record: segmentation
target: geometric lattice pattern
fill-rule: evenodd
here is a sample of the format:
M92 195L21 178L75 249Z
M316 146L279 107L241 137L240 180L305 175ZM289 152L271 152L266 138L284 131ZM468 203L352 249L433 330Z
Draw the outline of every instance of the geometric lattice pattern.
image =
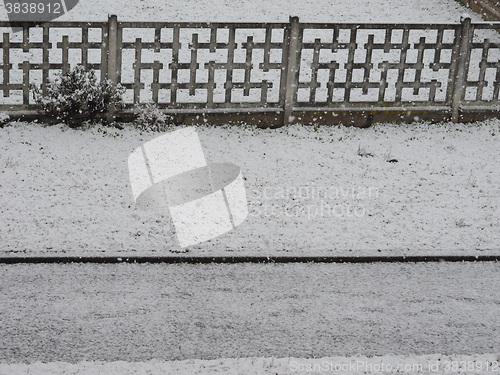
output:
M146 28L140 23L120 23L119 28L122 34L120 48L122 52L119 64L122 84L128 89L127 101L134 102L154 101L161 107L177 108L189 104L189 108L241 107L242 102L248 107L283 107L283 100L279 93L283 90L286 59L285 36L284 25L280 24L245 25L237 24L173 24L158 25L154 28Z
M484 103L489 103L493 105L500 104L499 94L500 90L500 23L495 25L490 25L484 24L474 25L474 31L473 36L468 53L467 66L467 71L465 85L465 90L462 96L462 103L469 105L484 105ZM491 29L496 29L497 32L491 34Z
M252 24L129 22L116 22L116 40L110 41L110 22L52 22L37 26L26 23L15 25L24 27L23 31L13 34L10 22L0 22L2 37L0 68L0 109L27 109L32 103L29 93L31 83L45 88L47 80L77 64L97 71L105 79L111 66L117 69L117 81L126 88L125 99L128 106L151 101L163 108L200 111L214 109L249 108L281 110L289 104L290 91L294 108L330 108L440 106L448 107L459 98L462 106L481 106L498 105L500 97L500 24L471 24L471 34L464 36L464 24L446 25L311 24L298 24L297 51L290 51L293 25L288 23ZM464 37L468 38L462 86L456 83L460 50ZM116 45L116 65L110 65L110 50L109 45ZM286 74L297 71L293 81ZM296 61L295 70L290 70L291 61Z
M317 25L303 25L300 36L301 48L301 62L299 78L298 104L306 106L338 106L338 103L352 104L357 103L368 103L382 106L389 102L395 105L410 104L416 102L425 102L429 105L441 105L450 99L449 85L454 73L454 62L458 49L458 28L454 26L419 26L373 25L333 25L319 29Z

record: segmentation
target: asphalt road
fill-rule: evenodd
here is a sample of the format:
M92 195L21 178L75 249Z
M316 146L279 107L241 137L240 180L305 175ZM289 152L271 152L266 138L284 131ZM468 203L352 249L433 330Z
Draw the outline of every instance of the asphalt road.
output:
M137 361L153 359L173 360L177 359L263 356L288 357L315 357L345 355L426 354L433 353L458 354L500 353L500 263L494 262L477 263L279 264L140 264L60 264L0 265L0 363L46 361L116 360Z

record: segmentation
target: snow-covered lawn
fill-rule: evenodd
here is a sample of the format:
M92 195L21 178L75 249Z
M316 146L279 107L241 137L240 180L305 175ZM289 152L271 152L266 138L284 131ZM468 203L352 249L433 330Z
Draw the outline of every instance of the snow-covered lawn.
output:
M250 214L242 225L217 239L188 248L189 255L292 255L475 255L500 254L500 174L497 169L500 162L500 120L492 120L473 124L438 124L416 123L409 125L379 124L367 129L339 127L309 127L297 125L273 130L253 127L199 127L198 132L208 162L228 162L240 166L244 175ZM160 134L156 133L141 133L126 123L124 130L97 127L87 130L72 130L62 125L47 127L34 123L15 123L0 130L0 175L0 218L3 255L137 255L173 255L179 251L167 213L140 210L134 205L129 180L127 160L131 151Z
M110 14L116 14L119 20L128 21L157 21L172 22L176 21L193 22L288 22L289 16L299 16L302 22L374 22L378 23L393 22L424 22L429 23L458 22L462 13L467 10L458 1L450 0L417 0L409 2L397 0L339 0L335 1L323 0L308 1L300 0L277 0L273 1L259 0L250 1L232 0L175 0L169 1L145 0L110 1L88 0L80 0L77 6L65 15L56 20L61 21L105 21ZM6 10L2 2L0 6L0 19L8 20ZM481 20L479 16L470 11L474 21Z

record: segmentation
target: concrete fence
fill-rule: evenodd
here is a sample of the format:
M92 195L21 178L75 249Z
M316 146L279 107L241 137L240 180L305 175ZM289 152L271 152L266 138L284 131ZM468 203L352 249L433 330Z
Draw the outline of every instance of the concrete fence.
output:
M500 0L459 0L462 4L468 8L481 15L485 20L492 21L500 21Z
M30 84L39 85L44 91L49 80L78 63L125 87L126 109L114 114L124 120L134 115L134 104L152 102L184 123L217 122L223 123L244 121L270 127L297 122L366 126L375 121L453 120L466 121L498 115L500 107L500 22L472 23L468 17L455 24L330 24L300 23L298 17L291 17L289 23L192 23L120 22L112 15L107 22L51 22L40 25L24 22L0 22L3 33L0 89L3 93L0 103L0 110L27 117L38 117L30 92ZM13 33L11 27L22 28L23 32Z

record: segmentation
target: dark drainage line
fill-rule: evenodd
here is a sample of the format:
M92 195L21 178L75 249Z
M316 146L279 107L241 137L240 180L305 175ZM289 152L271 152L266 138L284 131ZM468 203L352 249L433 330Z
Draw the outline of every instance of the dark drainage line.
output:
M158 257L147 256L119 257L59 257L55 256L49 257L0 257L0 264L40 264L63 263L81 263L108 264L131 263L156 263L175 264L180 263L195 264L228 263L226 264L249 263L412 263L435 262L495 262L500 261L500 255L493 255L489 256L361 256L357 257L353 256L303 256L299 257L285 256L274 256L269 257L261 256L243 256L231 257L219 256L215 257L197 256L188 257L184 256Z

